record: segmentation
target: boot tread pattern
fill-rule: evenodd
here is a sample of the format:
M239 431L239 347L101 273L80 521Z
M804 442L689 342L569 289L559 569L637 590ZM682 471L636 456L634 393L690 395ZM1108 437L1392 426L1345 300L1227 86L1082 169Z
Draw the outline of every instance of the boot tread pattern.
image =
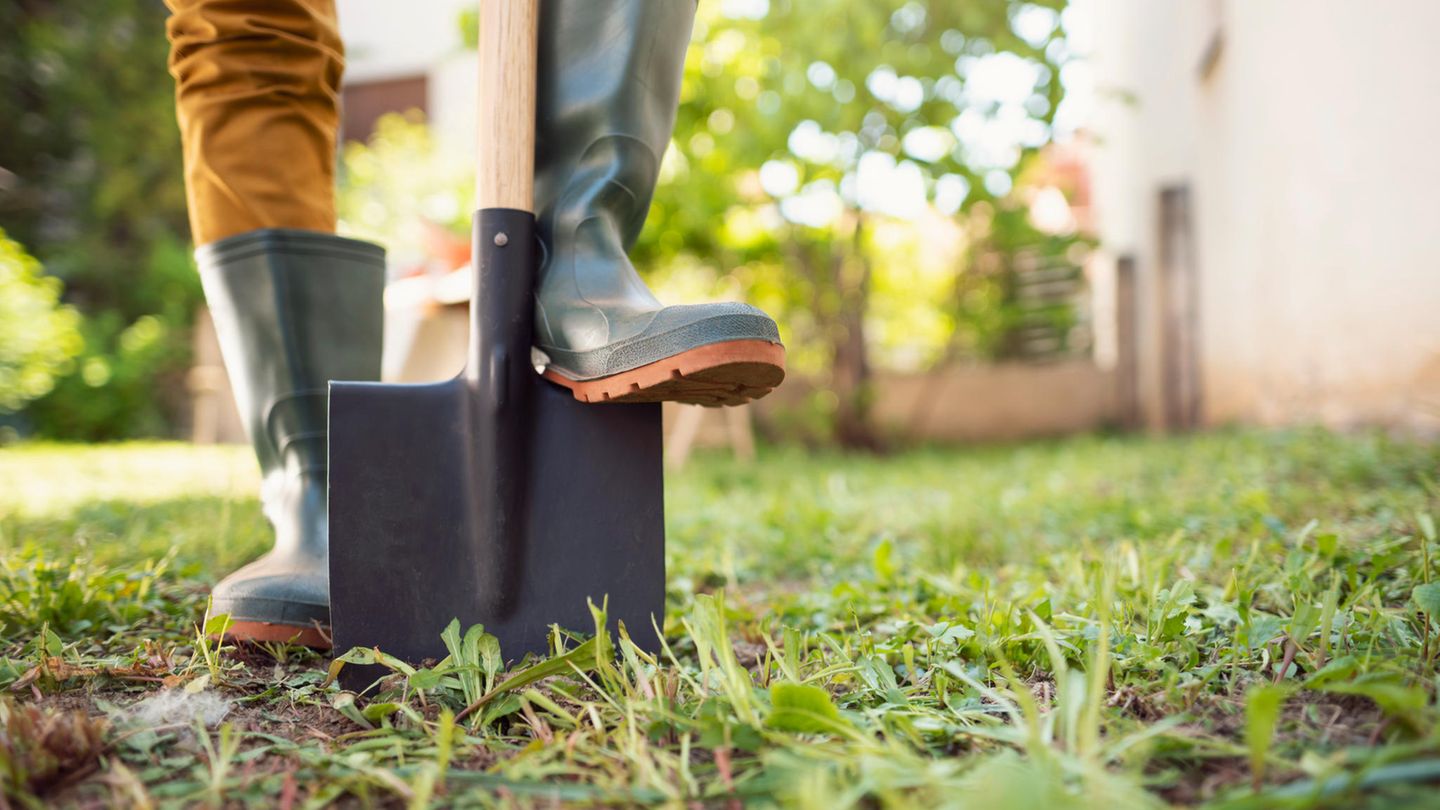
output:
M544 373L546 378L569 389L577 400L588 403L630 403L671 401L712 407L740 405L764 396L783 381L785 374L785 351L782 345L762 340L736 340L705 345L625 372L594 380L583 381L571 380L550 369Z

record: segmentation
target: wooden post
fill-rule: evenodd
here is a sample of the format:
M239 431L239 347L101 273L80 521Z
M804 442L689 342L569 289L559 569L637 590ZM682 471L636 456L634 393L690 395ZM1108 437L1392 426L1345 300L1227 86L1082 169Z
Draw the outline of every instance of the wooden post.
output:
M1136 295L1136 260L1132 254L1116 258L1115 296L1116 344L1116 383L1120 422L1124 428L1133 430L1141 426L1138 379L1138 317Z

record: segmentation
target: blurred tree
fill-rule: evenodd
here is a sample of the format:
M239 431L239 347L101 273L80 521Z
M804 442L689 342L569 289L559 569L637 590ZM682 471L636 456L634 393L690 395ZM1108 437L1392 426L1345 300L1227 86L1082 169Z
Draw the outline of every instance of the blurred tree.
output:
M42 274L40 265L0 229L0 413L13 412L28 402L51 391L56 376L65 372L83 344L78 327L79 316L73 309L59 303L61 285L57 279Z
M28 422L44 434L95 439L168 431L185 362L189 322L202 295L189 256L178 134L173 113L173 86L166 73L165 9L158 0L10 0L0 5L0 159L0 223L66 283L66 298L85 314L85 350L72 375L27 409Z
M876 224L891 219L921 220L932 215L965 216L978 204L1005 211L1022 206L1009 194L1025 164L1050 139L1050 124L1063 94L1059 68L1070 58L1059 18L1065 0L933 0L729 0L703 5L689 59L676 136L639 251L640 264L668 265L687 254L713 266L733 268L755 301L781 317L795 363L829 379L834 438L849 447L875 447L878 442L867 413L872 398L866 324L877 265L886 261L885 246L875 238Z
M1092 240L1072 234L1047 233L1034 225L1025 206L980 203L965 214L963 227L970 236L967 260L956 277L952 295L941 303L952 314L956 327L946 345L940 364L968 356L997 361L1034 359L1060 355L1072 349L1071 332L1077 321L1074 302L1065 296L1084 291L1082 255ZM1052 345L1036 346L1031 339L1038 332L1045 334ZM1036 295L1035 290L1048 287L1052 294ZM1029 285L1033 292L1028 296L1023 288Z
M474 200L473 172L456 169L474 161L448 152L437 144L421 111L413 110L402 113L389 113L380 117L370 138L364 142L348 142L342 146L337 198L340 227L345 234L385 245L394 256L427 248L427 228L440 227L468 243Z

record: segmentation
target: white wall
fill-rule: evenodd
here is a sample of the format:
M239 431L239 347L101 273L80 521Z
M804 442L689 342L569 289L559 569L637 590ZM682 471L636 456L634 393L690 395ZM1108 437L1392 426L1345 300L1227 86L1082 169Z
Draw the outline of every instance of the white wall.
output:
M475 5L474 0L337 0L337 13L347 56L346 80L367 81L428 73L432 66L463 48L459 20L462 10Z
M394 0L338 0L337 11L347 52L346 81L361 82L416 75L427 76L427 106L434 134L443 149L456 155L458 171L473 171L476 131L477 68L475 52L464 49L459 20L464 9L475 6L474 0L415 0L401 3Z
M1198 246L1201 363L1205 421L1376 423L1431 427L1440 413L1440 153L1433 140L1440 127L1440 50L1432 42L1440 23L1440 4L1431 0L1225 0L1186 2L1096 0L1094 66L1102 98L1094 124L1098 146L1094 180L1101 235L1110 251L1137 255L1142 319L1141 399L1152 424L1158 419L1159 389L1155 271L1157 194L1166 184L1190 183ZM1202 55L1217 30L1224 45L1211 71L1201 74ZM1134 94L1134 104L1119 102L1116 89Z

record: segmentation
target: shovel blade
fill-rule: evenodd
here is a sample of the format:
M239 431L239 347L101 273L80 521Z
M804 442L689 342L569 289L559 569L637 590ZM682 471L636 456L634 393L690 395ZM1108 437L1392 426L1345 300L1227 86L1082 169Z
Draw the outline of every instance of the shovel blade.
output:
M464 379L425 385L332 383L330 399L330 578L332 635L337 654L355 647L374 647L414 664L447 655L439 634L453 618L464 627L479 623L498 638L507 661L547 651L549 626L593 631L587 600L608 600L611 630L622 621L636 644L653 649L659 642L652 625L663 622L664 592L663 480L659 405L596 406L580 404L562 389L536 376L528 380L529 424L514 427L528 433L528 457L521 470L487 468L476 459L495 459L480 443L492 440L475 429L476 396ZM501 532L477 510L481 493L497 491L492 476L524 475L519 487L505 486L524 502L512 505L524 519L511 521ZM362 689L383 672L351 665L342 670L342 685Z

